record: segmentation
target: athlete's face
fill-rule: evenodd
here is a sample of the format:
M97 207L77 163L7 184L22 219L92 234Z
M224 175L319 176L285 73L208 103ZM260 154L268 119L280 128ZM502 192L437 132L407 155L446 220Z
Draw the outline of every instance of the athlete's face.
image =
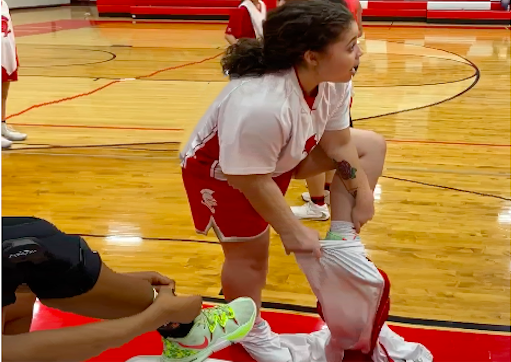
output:
M359 64L362 53L357 43L359 30L356 22L353 20L350 26L340 37L338 41L332 44L322 53L318 53L309 51L305 54L304 59L308 64L310 69L313 69L319 82L332 82L337 83L348 82L355 73L355 69Z

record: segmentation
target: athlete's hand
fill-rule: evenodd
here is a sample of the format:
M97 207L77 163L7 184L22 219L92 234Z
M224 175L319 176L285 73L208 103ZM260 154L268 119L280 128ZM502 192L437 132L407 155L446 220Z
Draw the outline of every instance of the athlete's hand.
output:
M200 314L202 307L202 297L197 295L187 296L176 296L171 288L165 286L161 286L157 297L153 303L152 307L157 308L162 312L161 314L165 320L162 321L161 326L171 322L176 323L190 323Z
M319 232L313 229L304 226L301 223L299 227L293 230L288 233L280 235L285 249L287 254L294 253L305 253L312 254L320 259L321 253L320 237Z
M360 233L361 227L365 225L369 221L373 218L375 210L374 209L374 197L372 191L369 190L365 192L361 192L357 193L356 203L352 211L352 218L355 229L357 233Z
M158 291L164 286L171 288L175 293L175 281L157 272L151 271L145 271L143 272L137 272L123 273L126 275L140 279L146 280Z

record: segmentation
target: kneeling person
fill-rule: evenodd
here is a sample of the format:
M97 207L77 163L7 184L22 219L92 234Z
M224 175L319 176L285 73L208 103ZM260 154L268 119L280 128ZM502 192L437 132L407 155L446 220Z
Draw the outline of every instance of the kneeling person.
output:
M240 340L252 329L256 315L256 306L250 298L239 298L228 304L202 310L202 300L200 296L175 296L175 281L154 272L115 273L103 263L99 254L91 250L85 241L79 236L66 234L45 220L28 217L2 217L2 325L2 361L82 361L93 357L110 348L119 347L139 335L155 330L159 331L164 341L163 360L170 362L202 361L214 352ZM30 332L33 305L36 296L46 306L92 318L108 319L102 322L54 330Z

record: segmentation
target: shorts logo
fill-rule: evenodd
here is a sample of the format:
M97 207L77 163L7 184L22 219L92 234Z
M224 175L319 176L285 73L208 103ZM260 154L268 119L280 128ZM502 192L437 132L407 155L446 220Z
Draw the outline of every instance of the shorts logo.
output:
M201 203L207 207L213 214L215 213L215 209L213 208L217 206L217 201L214 199L213 194L215 192L209 189L204 189L200 191L202 195L202 199Z
M11 33L11 30L9 28L9 20L7 17L3 16L2 17L2 34L5 38L6 37Z

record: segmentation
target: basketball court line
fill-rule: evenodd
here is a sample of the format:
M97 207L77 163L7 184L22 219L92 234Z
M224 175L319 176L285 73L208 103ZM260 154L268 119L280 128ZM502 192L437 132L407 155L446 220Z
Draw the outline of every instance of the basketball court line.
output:
M175 66L170 67L156 71L147 75L144 75L133 78L125 78L118 80L113 81L102 86L85 93L81 93L76 95L34 105L14 114L12 114L6 117L6 120L16 117L28 112L33 109L40 108L60 103L83 97L89 96L102 90L113 85L126 81L148 78L160 73L173 70L178 69L185 67L199 64L215 59L223 54L223 52L218 54L211 57L208 57L198 61L190 62Z
M29 127L39 127L62 128L73 128L94 129L117 130L129 130L152 131L184 132L184 129L180 128L153 127L111 126L83 125L53 124L22 123L16 122L9 122L9 124L18 126ZM386 139L386 142L393 143L406 143L427 145L436 144L443 145L466 146L504 147L511 147L511 144L482 143L468 142L445 141L423 140L413 140L391 139ZM67 147L69 146L53 145L47 145L53 147ZM16 148L18 149L6 150L8 151L24 149L22 148ZM86 147L89 145L84 145L80 147ZM105 147L109 147L111 145L104 145Z
M223 21L181 21L177 20L163 21L152 21L148 19L136 20L118 19L120 20L89 20L67 19L62 19L53 21L18 25L13 28L17 37L46 34L60 31L81 29L82 28L98 26L110 24L164 24L193 24L216 25L227 25L227 20ZM363 27L372 28L428 28L451 29L478 29L501 30L509 30L509 27L502 25L493 26L475 25L447 25L441 24L437 25L424 23L419 25L397 24L390 22L387 24L371 24L369 19L362 19L367 22ZM11 13L16 14L16 9L13 9Z

